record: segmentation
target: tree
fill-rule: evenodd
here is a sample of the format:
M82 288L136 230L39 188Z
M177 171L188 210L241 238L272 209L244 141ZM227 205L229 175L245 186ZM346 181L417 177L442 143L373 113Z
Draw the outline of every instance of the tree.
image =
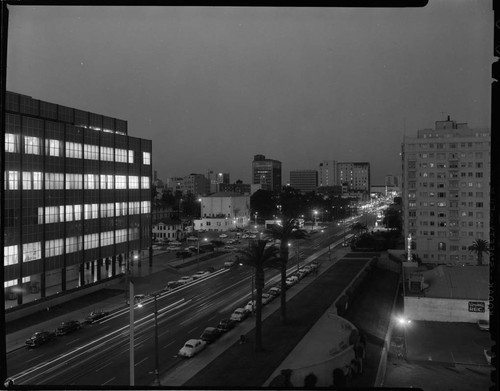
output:
M273 195L273 192L265 190L260 189L250 196L251 211L252 217L257 211L259 218L270 219L276 212L276 202Z
M211 240L211 242L210 242L214 247L219 248L224 246L225 242L224 242L220 240Z
M359 234L368 230L367 226L365 224L358 222L356 222L356 223L352 225L352 229L358 234Z
M255 351L263 351L262 336L262 295L264 286L265 278L264 268L277 259L278 255L278 249L274 246L270 245L268 246L266 241L262 240L255 241L252 241L249 248L239 250L238 253L242 255L241 262L246 265L250 266L254 268L254 273L256 293L255 339Z
M274 225L265 232L275 240L281 240L279 248L280 256L273 264L272 267L279 269L281 274L281 320L282 324L287 324L286 309L286 273L289 254L288 241L294 239L302 239L307 238L307 232L298 228L298 221L294 218L284 217L281 225Z
M478 266L482 266L483 256L483 252L488 253L489 253L489 243L486 241L482 239L476 239L471 246L468 247L469 251L475 253L477 256L477 264Z

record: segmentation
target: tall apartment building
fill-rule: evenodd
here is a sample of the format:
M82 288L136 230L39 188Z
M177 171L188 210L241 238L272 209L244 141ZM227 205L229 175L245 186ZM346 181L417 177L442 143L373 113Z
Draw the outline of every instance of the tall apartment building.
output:
M336 186L339 184L337 180L337 162L334 160L325 160L319 164L318 178L319 182L319 187L332 186Z
M4 281L6 309L58 293L81 288L88 284L98 283L124 274L127 260L144 249L151 248L151 209L152 141L128 136L126 121L34 99L25 95L7 92L6 97L5 149Z
M470 129L466 123L457 123L449 119L445 121L436 121L434 129L425 129L417 131L417 137L405 137L402 146L402 170L403 222L405 237L411 236L411 248L424 262L450 264L476 264L475 255L468 251L468 247L477 239L489 240L490 199L489 192L491 147L490 143L491 133L489 129Z
M371 188L370 165L368 162L337 162L337 176L339 185L347 185L348 191L355 192L364 192L369 193Z
M308 170L298 170L290 171L290 187L291 187L302 192L306 192L315 191L318 186L318 171L314 170L306 169Z
M255 155L252 164L252 184L258 184L262 185L262 190L277 191L281 191L282 181L282 163L279 161L271 159L266 159L264 155Z

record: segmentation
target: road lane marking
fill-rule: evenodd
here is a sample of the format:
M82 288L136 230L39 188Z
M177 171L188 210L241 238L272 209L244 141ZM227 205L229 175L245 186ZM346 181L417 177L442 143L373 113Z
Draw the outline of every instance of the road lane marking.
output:
M72 341L67 342L66 345L67 346L76 342L80 340L82 338L77 338L79 339L76 339Z
M98 372L102 370L104 368L112 364L112 361L109 362L105 365L101 366L100 368L96 369L96 372Z
M196 330L198 330L199 327L196 327L188 331L188 334L190 334Z
M145 357L144 359L134 364L134 366L137 366L143 362L147 360L148 360L149 357Z
M163 346L163 348L166 348L175 343L176 341L175 340L171 342L166 345Z
M103 386L111 382L117 378L115 377L112 378L104 383L100 384Z
M38 358L43 356L43 354L41 355L39 355L26 361L26 362L30 362L37 359Z

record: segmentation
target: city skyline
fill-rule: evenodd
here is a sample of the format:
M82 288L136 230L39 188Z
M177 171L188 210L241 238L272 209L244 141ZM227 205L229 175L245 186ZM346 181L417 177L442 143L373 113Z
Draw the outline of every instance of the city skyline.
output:
M230 173L231 181L251 182L251 159L258 153L283 162L282 183L286 184L291 170L316 169L323 160L371 162L372 184L382 184L386 174L400 175L400 154L403 137L434 126L434 122L447 117L475 128L489 127L492 50L493 10L487 2L454 2L445 0L431 3L423 8L391 9L170 7L10 7L7 89L39 99L125 119L132 134L153 140L153 168L161 179L215 170Z

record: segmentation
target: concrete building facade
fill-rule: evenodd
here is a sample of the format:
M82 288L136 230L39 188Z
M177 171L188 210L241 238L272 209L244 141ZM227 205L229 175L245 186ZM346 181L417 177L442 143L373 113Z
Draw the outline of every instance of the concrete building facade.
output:
M403 224L405 237L410 239L411 250L420 257L423 262L459 265L476 264L476 256L467 249L477 239L489 240L490 222L490 198L489 194L491 149L489 129L471 129L464 123L457 123L449 119L445 121L436 121L434 129L425 129L417 131L417 137L405 137L402 146L402 172Z
M337 175L339 184L346 185L349 192L360 192L369 193L371 188L370 165L368 162L337 162Z
M5 185L3 194L5 198L4 257L4 287L7 299L6 308L20 306L28 302L77 289L123 275L127 260L151 246L151 216L152 142L148 140L128 136L126 121L34 99L25 95L6 92L5 157Z
M246 226L250 220L250 196L236 193L231 193L219 192L206 197L201 197L201 202L202 218L194 221L194 230L224 231Z

